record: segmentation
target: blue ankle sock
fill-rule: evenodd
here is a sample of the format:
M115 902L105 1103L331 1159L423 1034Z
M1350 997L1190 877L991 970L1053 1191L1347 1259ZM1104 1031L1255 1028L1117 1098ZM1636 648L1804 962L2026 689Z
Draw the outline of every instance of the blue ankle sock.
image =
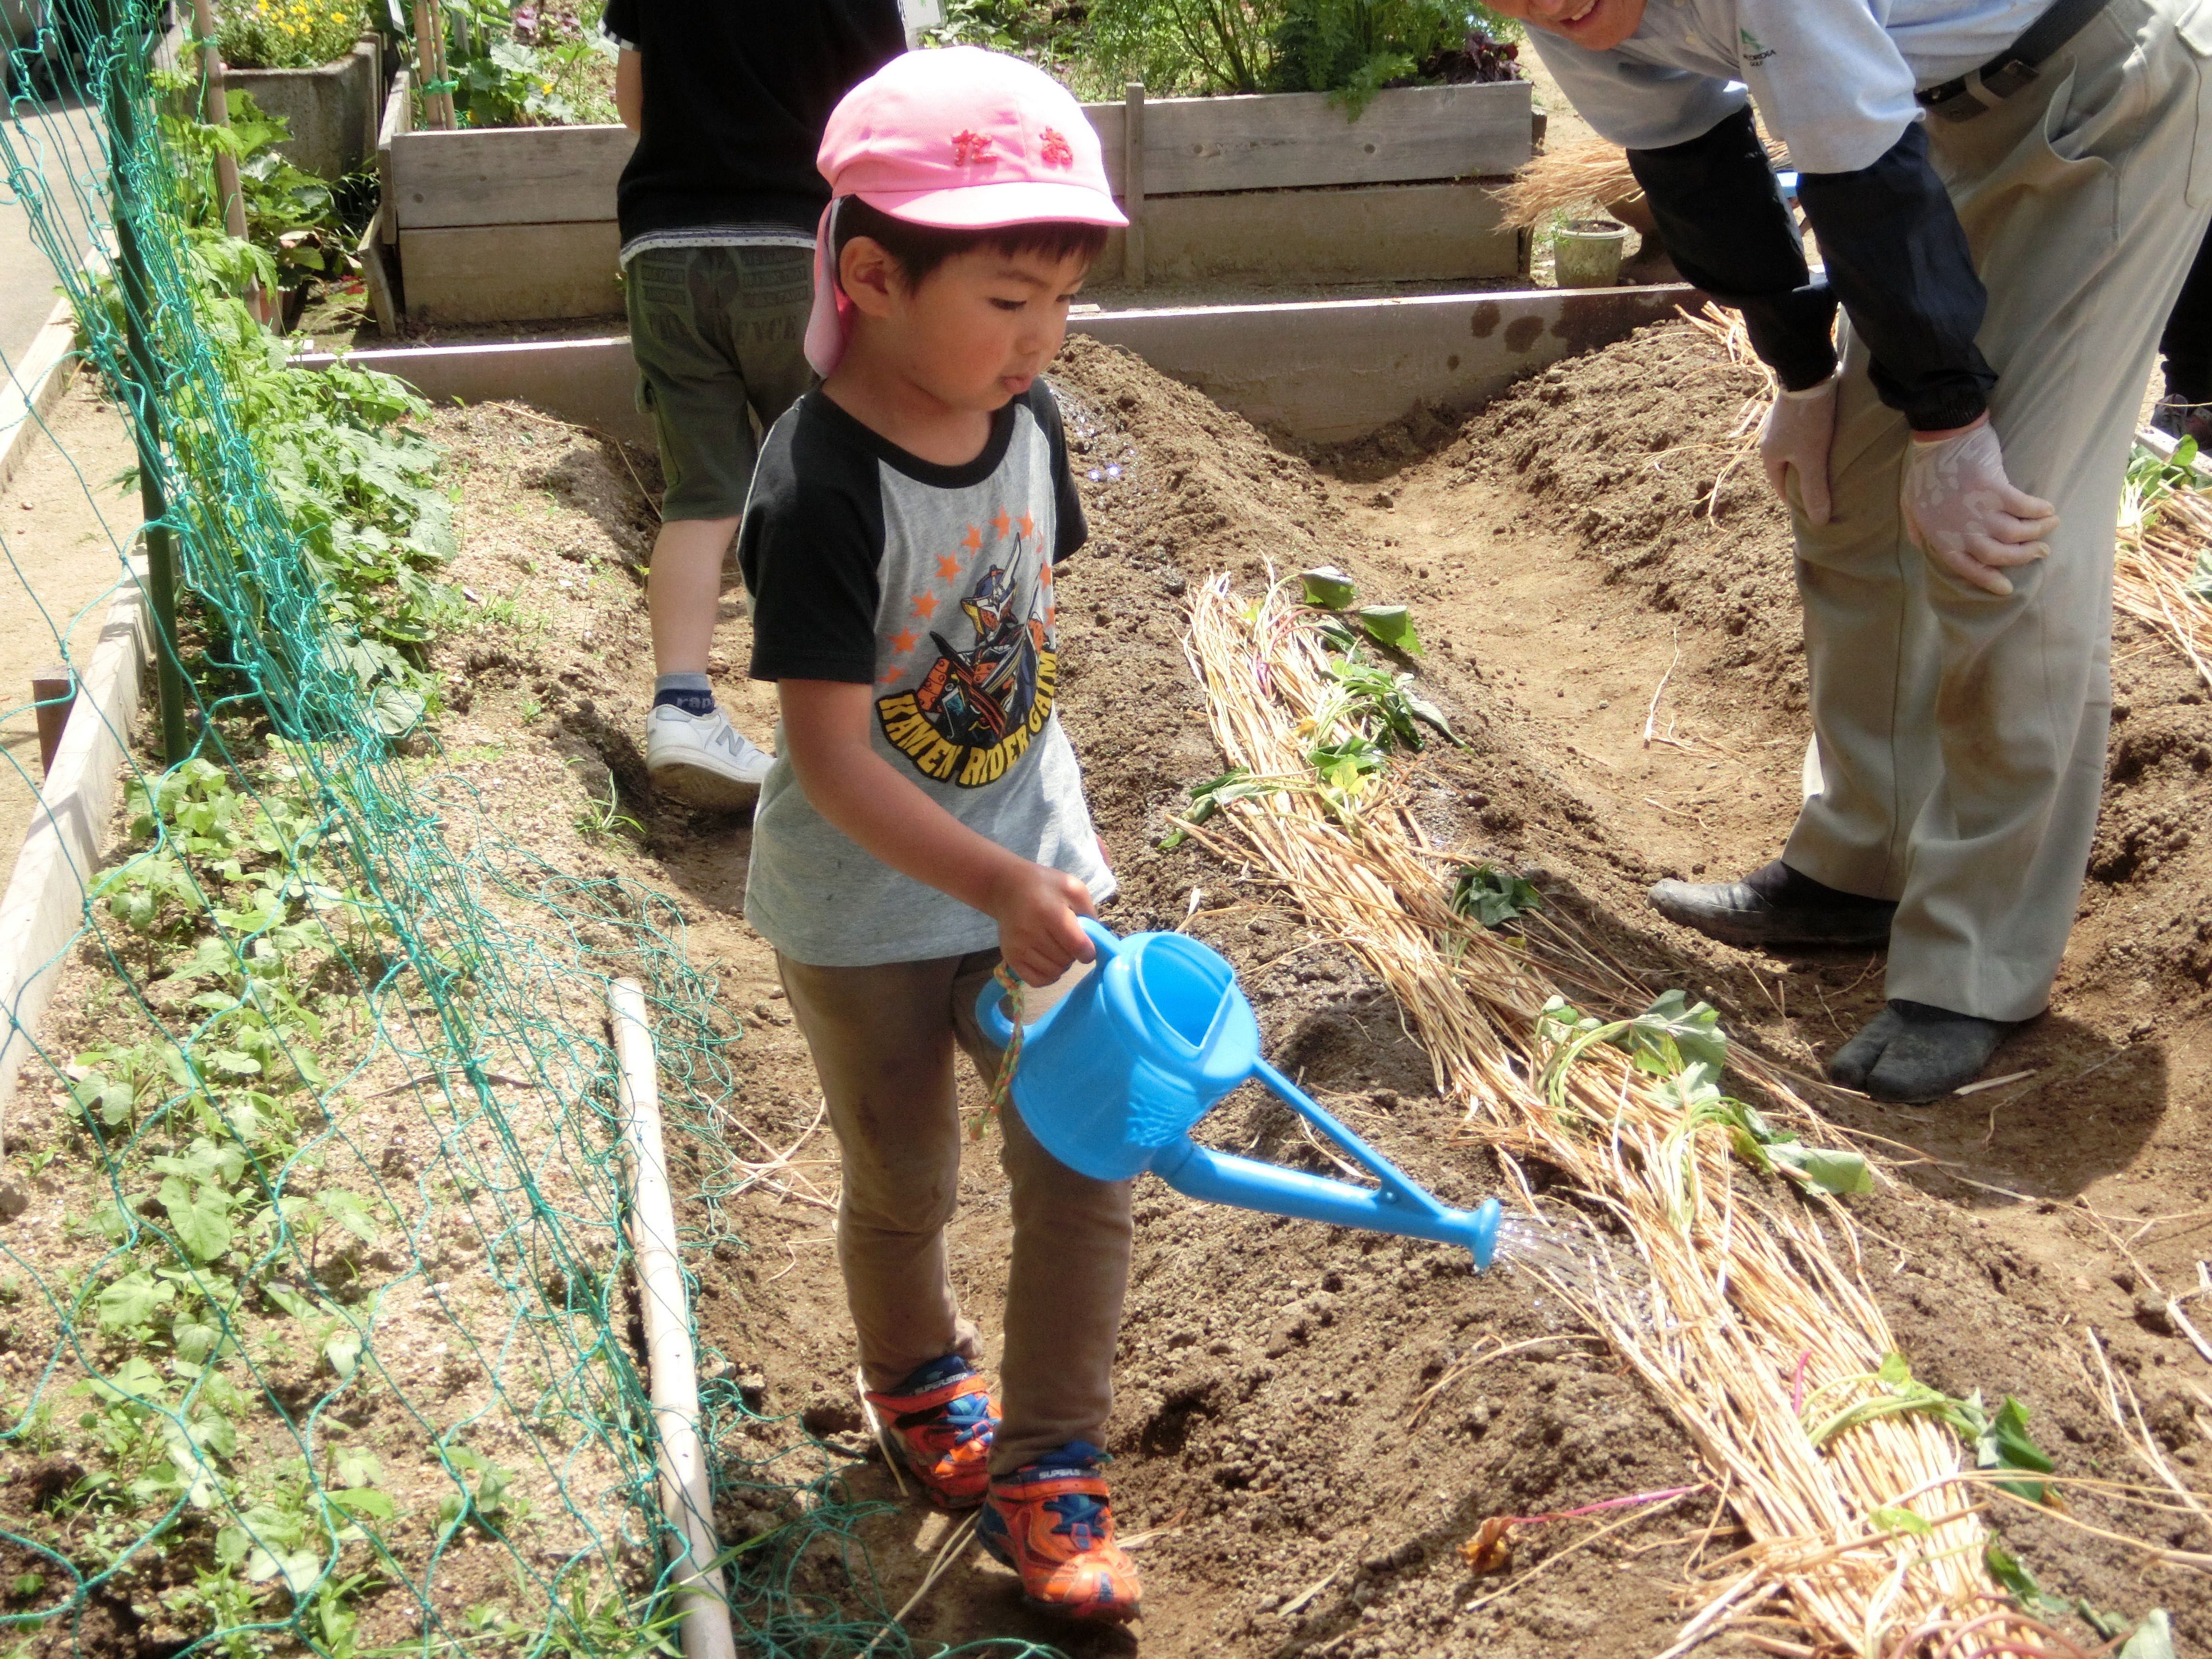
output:
M672 705L692 715L704 718L714 714L716 703L709 677L703 672L661 674L656 678L653 707Z

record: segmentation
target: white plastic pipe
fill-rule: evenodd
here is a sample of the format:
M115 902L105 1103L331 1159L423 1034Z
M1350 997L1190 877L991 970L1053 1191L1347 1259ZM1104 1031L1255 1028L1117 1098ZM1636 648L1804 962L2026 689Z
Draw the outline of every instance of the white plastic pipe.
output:
M656 1424L661 1504L667 1520L686 1542L686 1554L676 1564L681 1642L685 1659L737 1659L722 1572L702 1569L720 1556L712 1519L710 1481L698 1435L697 1371L663 1148L655 1055L641 986L634 980L618 979L609 985L608 1006L618 1063L619 1091L631 1183L631 1231L647 1341L650 1396Z

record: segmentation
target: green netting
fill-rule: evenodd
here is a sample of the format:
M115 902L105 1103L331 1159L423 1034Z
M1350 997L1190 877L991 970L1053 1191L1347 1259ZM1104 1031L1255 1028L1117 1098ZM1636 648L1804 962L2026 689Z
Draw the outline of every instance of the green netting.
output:
M652 1420L635 1354L613 1062L602 1022L609 977L640 978L653 1013L672 1170L693 1264L740 1249L719 1204L744 1177L717 1130L734 1100L726 1051L740 1033L684 958L678 907L634 884L565 874L502 837L489 807L441 766L422 648L453 603L435 573L453 545L436 451L416 432L422 403L381 376L295 371L235 296L266 259L222 234L207 134L167 13L144 0L56 0L36 37L14 40L0 162L77 317L84 362L129 418L149 522L105 528L118 590L135 552L175 562L180 611L164 650L183 750L131 749L130 835L93 883L56 1004L16 1088L9 1160L30 1206L0 1234L0 1420L16 1479L0 1490L0 1644L29 1654L671 1652L675 1535L658 1517ZM908 1652L876 1585L830 1455L751 1413L725 1379L704 1384L704 1408L740 1647L794 1655ZM72 617L47 613L0 528L0 550L70 661ZM99 1036L82 1050L54 1046L57 1025Z

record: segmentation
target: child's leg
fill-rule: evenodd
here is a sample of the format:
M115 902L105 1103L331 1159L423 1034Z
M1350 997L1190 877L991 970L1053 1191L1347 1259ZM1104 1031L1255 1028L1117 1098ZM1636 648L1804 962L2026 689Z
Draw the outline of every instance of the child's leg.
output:
M944 1231L956 1204L962 1142L952 1078L952 998L962 957L844 969L806 966L778 954L778 967L796 1020L810 1047L842 1156L837 1249L867 1384L879 1392L893 1389L918 1367L950 1352L975 1358L975 1328L960 1316L947 1271Z
M1000 1371L1003 1417L990 1462L994 1476L1005 1474L1079 1439L1103 1448L1112 1404L1111 1374L1128 1272L1133 1231L1131 1182L1095 1182L1055 1160L1030 1133L1010 1101L1000 1115L1001 1160L1011 1183L1014 1240L1005 1322L1005 1352ZM999 963L994 951L963 959L951 999L959 1039L989 1086L1002 1056L981 1035L974 1016L975 1000Z

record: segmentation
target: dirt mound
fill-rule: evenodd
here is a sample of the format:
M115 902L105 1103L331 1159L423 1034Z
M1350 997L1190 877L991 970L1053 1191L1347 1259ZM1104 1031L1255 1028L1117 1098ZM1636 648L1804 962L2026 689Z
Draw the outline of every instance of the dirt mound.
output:
M1377 983L1345 947L1308 929L1293 899L1192 844L1156 847L1189 785L1221 769L1179 641L1188 586L1224 568L1242 586L1323 560L1347 568L1370 601L1408 603L1428 649L1414 666L1471 746L1431 745L1405 780L1432 843L1530 872L1555 911L1651 986L1710 995L1737 1037L1808 1068L1880 1003L1879 959L1860 951L1784 962L1713 946L1656 923L1640 893L1654 875L1759 861L1787 830L1804 732L1786 538L1753 474L1725 483L1717 520L1692 510L1720 465L1747 380L1682 328L1655 331L1528 384L1389 475L1332 479L1123 353L1076 339L1058 369L1092 543L1061 572L1062 709L1122 891L1106 920L1119 929L1185 925L1236 963L1273 1057L1417 1179L1462 1203L1498 1188L1501 1173L1436 1098L1427 1060ZM1515 1275L1469 1276L1449 1250L1202 1207L1147 1184L1109 1431L1118 1511L1146 1576L1149 1613L1137 1633L1064 1633L1024 1613L1007 1577L971 1554L906 1620L918 1646L1019 1635L1081 1653L1582 1656L1623 1659L1666 1648L1681 1623L1675 1588L1740 1545L1708 1489L1569 1553L1612 1516L1526 1530L1513 1577L1472 1577L1455 1550L1488 1516L1540 1514L1704 1479L1683 1437L1642 1388ZM2180 1466L2212 1453L2195 1389L2212 1382L2150 1291L2191 1284L2211 1167L2192 1127L2209 1071L2179 937L2202 915L2204 708L2144 637L2129 641L2112 802L2125 828L2110 841L2056 1018L2015 1045L2032 1078L1930 1115L1823 1097L1840 1123L1899 1146L1900 1184L1858 1202L1872 1285L1922 1378L1949 1391L2019 1395L2066 1473L2140 1478L2081 1367L2082 1322L2101 1332ZM547 548L588 546L568 588L531 583L535 625L470 684L471 736L582 763L526 770L491 753L462 765L506 783L515 813L564 824L615 787L637 831L586 834L591 858L682 895L694 960L718 965L728 1003L748 1018L729 1132L759 1148L760 1174L690 1216L747 1241L696 1263L714 1375L763 1413L749 1450L795 1477L825 1469L884 1508L861 1524L870 1560L810 1551L799 1582L842 1605L897 1606L917 1584L945 1527L899 1496L862 1441L829 1227L836 1173L810 1067L762 944L738 922L746 829L665 808L631 785L645 696L642 619L628 571L645 511L619 455L564 434L554 525L471 508L472 557L527 579ZM2212 1640L2186 1583L2051 1522L1994 1516L2050 1587L2133 1615L2162 1601L2185 1644ZM966 1169L951 1252L961 1296L988 1334L999 1317L1009 1222L994 1158ZM1239 1096L1210 1122L1222 1145L1334 1174L1280 1107ZM742 679L743 622L733 601L716 661L718 690L742 726L765 738L773 700ZM728 1539L757 1537L799 1516L780 1499L732 1492L720 1517ZM2133 990L2130 970L2159 999L2137 1036L2112 1030ZM2141 1520L2085 1493L2079 1513L2123 1530ZM487 470L520 459L470 429ZM2179 1522L2167 1541L2203 1550L2212 1540ZM2130 942L2111 906L2142 905Z
M1802 708L1805 694L1802 641L1786 515L1771 495L1757 461L1729 437L1763 381L1756 369L1721 357L1708 337L1684 323L1650 325L1610 348L1560 362L1518 384L1475 416L1445 452L1445 463L1485 477L1514 476L1546 523L1571 534L1618 580L1635 586L1650 606L1735 641L1713 664L1717 672L1755 672L1784 709Z

